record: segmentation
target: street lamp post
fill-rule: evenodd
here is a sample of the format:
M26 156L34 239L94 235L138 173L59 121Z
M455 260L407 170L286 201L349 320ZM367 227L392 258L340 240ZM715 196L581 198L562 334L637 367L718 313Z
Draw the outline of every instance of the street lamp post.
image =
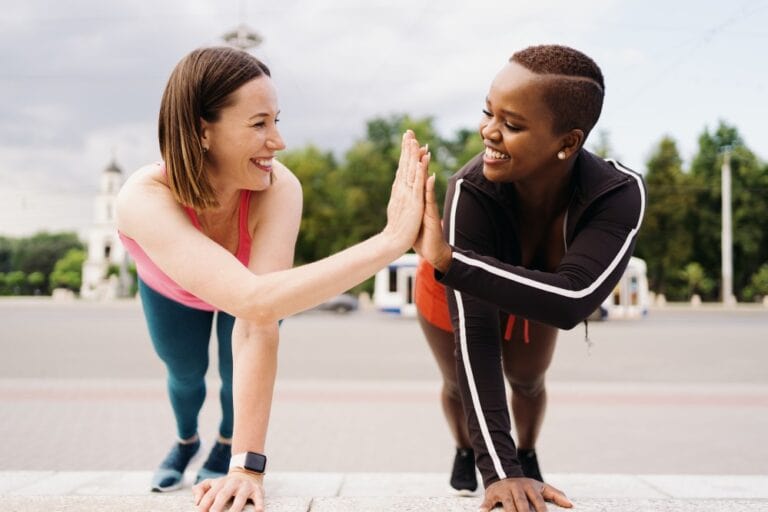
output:
M722 199L721 208L722 212L721 219L721 275L722 277L721 288L722 304L728 306L736 303L733 293L733 262L732 239L732 206L731 183L731 169L730 165L731 155L731 147L727 145L724 149L723 163L721 169L721 195Z

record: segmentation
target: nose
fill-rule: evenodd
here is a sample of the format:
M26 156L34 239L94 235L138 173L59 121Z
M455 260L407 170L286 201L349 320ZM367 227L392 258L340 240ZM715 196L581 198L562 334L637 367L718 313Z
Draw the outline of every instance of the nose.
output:
M479 129L479 133L483 139L492 140L499 140L500 131L498 126L493 119L484 119L480 122Z
M278 129L275 127L270 134L266 142L266 145L270 150L277 151L285 149L286 146L280 133Z

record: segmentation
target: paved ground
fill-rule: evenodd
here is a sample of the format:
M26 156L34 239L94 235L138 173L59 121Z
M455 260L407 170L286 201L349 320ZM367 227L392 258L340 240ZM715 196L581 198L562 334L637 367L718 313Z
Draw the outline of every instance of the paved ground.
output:
M768 506L768 476L745 476L617 475L551 474L550 484L569 490L569 495L579 512L661 512L668 511L689 512L715 511L742 512L765 511ZM267 476L265 485L268 512L287 512L430 511L441 512L476 511L480 502L479 497L457 498L447 492L444 475L428 473L277 473ZM178 491L169 495L153 495L146 492L145 484L150 472L0 472L0 506L4 510L31 512L48 512L52 510L103 511L191 511L193 507L189 490ZM550 505L549 510L563 510Z
M550 405L539 448L544 474L578 499L584 510L693 510L768 510L768 484L762 475L768 475L768 378L767 309L747 308L735 310L670 308L653 311L645 320L590 323L591 349L584 341L584 326L562 334L549 379ZM0 494L51 494L50 498L0 497L0 510L85 510L81 495L95 495L106 486L122 497L119 501L86 500L90 510L154 509L187 510L187 497L164 502L142 497L150 469L158 463L174 435L163 382L163 368L153 354L137 302L98 304L0 299ZM312 312L286 320L282 329L279 375L268 443L271 469L277 479L273 510L349 510L475 510L477 502L449 499L428 489L443 488L452 456L452 444L438 404L439 376L415 321L363 311L346 316ZM366 478L366 472L392 472L379 492L390 497L383 504L371 497L311 491L317 483L340 477L344 483ZM211 371L209 398L201 417L201 434L209 440L217 428L216 379ZM630 494L638 481L672 478L669 491L660 496ZM299 478L302 499L278 490ZM424 501L397 495L411 481ZM689 484L698 490L679 495ZM579 474L590 484L580 488ZM720 499L711 493L725 488Z

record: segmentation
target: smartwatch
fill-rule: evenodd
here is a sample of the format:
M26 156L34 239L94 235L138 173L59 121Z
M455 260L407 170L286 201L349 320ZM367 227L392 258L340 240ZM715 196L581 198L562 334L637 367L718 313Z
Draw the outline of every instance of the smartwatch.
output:
M237 468L244 469L251 472L262 474L265 472L267 458L263 454L252 452L244 452L232 456L230 461L229 468Z

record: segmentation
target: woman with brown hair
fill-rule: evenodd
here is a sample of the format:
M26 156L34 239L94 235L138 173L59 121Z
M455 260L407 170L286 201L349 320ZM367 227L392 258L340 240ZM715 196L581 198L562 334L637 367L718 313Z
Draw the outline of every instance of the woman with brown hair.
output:
M123 242L136 262L142 303L154 347L168 369L168 389L176 419L179 438L153 478L153 490L160 491L181 487L185 468L201 450L196 418L204 400L208 342L215 315L219 345L222 417L219 438L198 475L197 500L201 509L220 508L234 497L233 512L241 509L249 498L261 509L263 501L264 448L277 363L278 322L287 316L312 307L365 279L412 247L421 224L428 157L409 131L403 137L401 156L387 210L387 223L382 232L359 244L320 261L291 269L302 206L301 187L293 173L274 158L285 146L277 127L279 111L276 92L267 67L245 51L222 47L195 50L181 60L172 73L162 99L159 123L160 152L164 161L142 167L125 183L118 197L118 228Z
M443 376L443 408L457 446L450 484L458 491L470 492L476 489L475 464L481 470L486 494L480 510L487 511L500 502L506 512L528 512L531 505L539 512L546 511L545 499L567 508L572 505L562 492L543 482L535 450L546 407L545 375L553 356L558 329L571 329L595 310L616 285L628 263L643 216L646 193L640 176L614 161L605 161L582 148L601 112L605 88L602 73L593 60L572 48L555 45L532 46L514 54L493 80L485 102L479 130L486 149L451 177L445 202L442 228L431 180L428 184L424 223L416 248L424 259L416 280L416 301L422 327ZM511 404L519 445L513 442L504 380L512 389Z

